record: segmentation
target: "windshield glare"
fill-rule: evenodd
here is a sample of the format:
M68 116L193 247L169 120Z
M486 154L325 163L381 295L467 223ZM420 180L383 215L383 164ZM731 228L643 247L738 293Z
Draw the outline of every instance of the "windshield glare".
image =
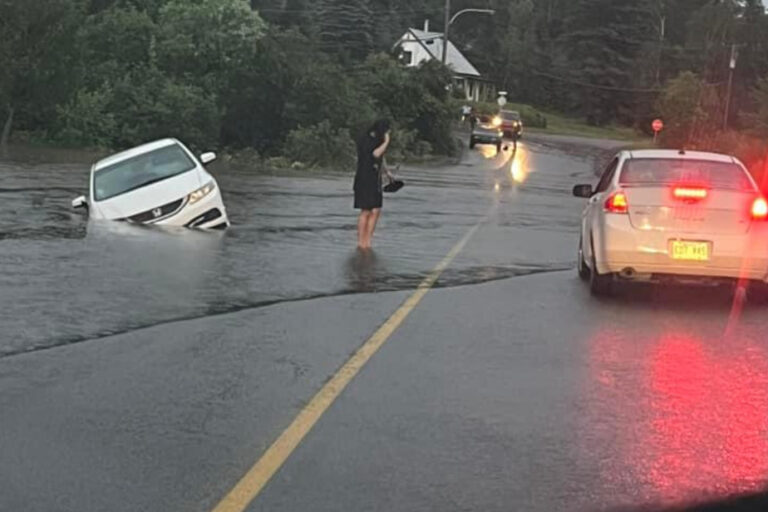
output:
M708 161L703 160L663 159L631 159L625 165L620 178L621 185L668 185L686 183L693 183L714 188L742 190L750 190L754 188L743 169L734 163Z
M520 117L519 113L515 112L502 112L502 116L504 120L519 121Z
M100 201L112 198L148 185L190 171L196 166L183 149L179 145L173 144L129 159L97 171L94 178L94 194L95 200Z

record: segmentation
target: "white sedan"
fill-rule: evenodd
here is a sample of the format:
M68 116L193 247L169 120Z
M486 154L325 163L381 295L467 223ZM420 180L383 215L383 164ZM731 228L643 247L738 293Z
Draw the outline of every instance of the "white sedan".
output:
M711 153L664 150L641 150L620 152L604 171L596 189L589 185L576 185L573 194L589 200L582 217L578 262L579 276L589 281L592 294L608 294L616 281L702 281L715 283L748 280L751 293L765 299L768 274L768 205L744 165L734 157Z
M136 147L106 158L94 164L91 170L89 198L82 196L72 202L73 208L86 208L91 219L126 221L130 223L209 229L225 229L230 225L220 191L215 179L203 167L217 158L214 153L203 153L198 160L180 141L173 139L164 139Z

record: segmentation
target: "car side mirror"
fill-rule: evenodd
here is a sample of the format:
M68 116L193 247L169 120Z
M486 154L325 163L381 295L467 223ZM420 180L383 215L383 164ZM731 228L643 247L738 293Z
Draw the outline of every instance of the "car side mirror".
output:
M206 152L201 155L200 158L201 161L204 165L214 161L217 157L216 153L212 152Z
M594 193L591 185L587 184L581 184L573 187L573 196L583 198L588 198L593 197Z
M80 196L72 201L72 207L75 209L86 208L87 210L88 206L88 202L86 197L84 196Z

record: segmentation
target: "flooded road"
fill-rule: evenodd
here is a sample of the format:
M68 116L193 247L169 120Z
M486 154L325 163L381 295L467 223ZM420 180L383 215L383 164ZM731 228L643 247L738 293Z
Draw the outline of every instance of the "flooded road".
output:
M388 196L373 254L360 256L355 249L355 213L351 207L351 176L266 176L242 170L215 171L234 227L225 233L164 231L112 223L88 223L84 215L70 208L71 199L87 191L88 165L0 162L3 183L0 189L0 314L0 356L87 340L170 321L244 309L277 302L361 292L413 289L465 231L485 216L494 203L505 204L493 229L480 236L441 279L439 286L451 286L573 266L573 234L577 225L578 203L567 196L574 176L592 177L593 164L522 145L513 159L510 151L499 156L492 147L468 154L460 165L438 169L408 169L400 172L408 187L396 195ZM503 245L504 251L484 251L483 244ZM525 188L529 172L539 173L536 182Z
M595 182L594 168L603 150L570 151L543 141L525 141L514 155L480 147L453 166L403 170L406 188L387 199L373 254L357 253L350 176L269 176L241 170L216 171L234 227L225 233L153 230L118 224L93 224L69 209L69 200L83 192L88 168L74 164L1 163L0 320L0 510L61 511L212 510L351 357L423 289L415 290L467 233L474 233L429 291L313 427L245 511L434 510L529 511L680 510L750 492L764 505L768 480L768 326L765 307L735 304L731 292L706 288L626 287L609 299L595 300L573 270L582 202L569 196L574 183ZM767 510L768 505L734 509L727 504L707 510Z

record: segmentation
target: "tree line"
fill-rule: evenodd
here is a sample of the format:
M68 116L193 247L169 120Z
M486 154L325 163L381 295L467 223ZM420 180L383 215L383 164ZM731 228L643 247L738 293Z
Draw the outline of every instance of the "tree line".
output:
M211 145L255 149L262 155L297 154L314 164L324 164L350 152L349 139L376 116L394 119L399 152L451 152L450 124L456 109L447 90L451 74L436 63L415 70L399 66L395 41L410 27L421 27L428 18L434 30L441 30L445 0L25 0L0 0L0 124L5 139L12 133L63 144L119 148L171 133L198 146ZM768 17L761 0L453 0L453 11L469 7L495 8L494 16L463 16L452 29L452 39L478 68L514 100L579 116L593 125L619 123L647 131L652 117L664 116L670 128L665 134L668 144L711 144L728 138L722 127L764 138L768 135ZM725 114L731 57L736 57L729 115Z

